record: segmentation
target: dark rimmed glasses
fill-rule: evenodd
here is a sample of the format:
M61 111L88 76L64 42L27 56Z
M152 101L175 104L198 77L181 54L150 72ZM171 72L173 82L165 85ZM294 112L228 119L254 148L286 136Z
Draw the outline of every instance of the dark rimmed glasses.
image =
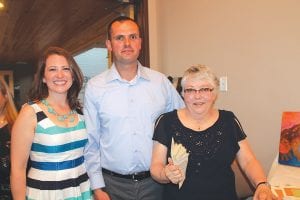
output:
M188 88L184 89L184 92L187 94L194 95L198 93L203 95L207 95L211 94L211 93L214 89L215 88L210 88L206 87L208 88L193 89L195 88Z

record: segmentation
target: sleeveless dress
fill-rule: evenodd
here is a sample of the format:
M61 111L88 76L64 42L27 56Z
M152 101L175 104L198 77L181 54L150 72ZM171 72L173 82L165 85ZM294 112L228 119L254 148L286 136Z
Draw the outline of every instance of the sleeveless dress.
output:
M82 114L78 114L79 120L76 126L70 127L61 127L56 125L51 121L37 104L31 104L36 113L37 119L37 124L30 154L30 167L27 176L27 193L26 199L33 200L85 200L92 199L92 194L89 181L84 162L83 151L84 147L87 142L87 135Z

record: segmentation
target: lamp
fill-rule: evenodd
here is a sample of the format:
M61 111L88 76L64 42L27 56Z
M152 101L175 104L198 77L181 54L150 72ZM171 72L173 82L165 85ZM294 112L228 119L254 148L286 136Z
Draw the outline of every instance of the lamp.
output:
M0 9L3 9L5 7L4 2L3 0L0 0Z

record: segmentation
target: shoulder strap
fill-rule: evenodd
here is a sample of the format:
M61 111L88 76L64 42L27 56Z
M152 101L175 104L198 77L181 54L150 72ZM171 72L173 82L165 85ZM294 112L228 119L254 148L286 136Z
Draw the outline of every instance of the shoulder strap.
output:
M35 113L37 113L43 110L35 103L29 102L28 101L28 105L29 105L34 109Z

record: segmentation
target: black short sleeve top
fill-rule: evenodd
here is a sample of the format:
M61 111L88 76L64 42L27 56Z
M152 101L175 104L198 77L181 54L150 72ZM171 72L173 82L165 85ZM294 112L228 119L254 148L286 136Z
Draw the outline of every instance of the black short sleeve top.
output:
M214 199L237 199L235 188L235 180L231 165L234 160L239 149L238 142L246 138L246 135L243 130L240 123L237 118L231 111L219 110L219 117L213 125L207 129L202 131L195 131L184 126L180 121L177 114L177 110L161 115L157 121L154 133L153 139L164 145L168 148L167 156L170 157L170 152L172 137L175 142L183 145L189 154L188 162L185 181L180 189L178 189L178 185L170 184L166 184L165 199L170 199L174 200L178 199L193 200L203 199L207 200Z

